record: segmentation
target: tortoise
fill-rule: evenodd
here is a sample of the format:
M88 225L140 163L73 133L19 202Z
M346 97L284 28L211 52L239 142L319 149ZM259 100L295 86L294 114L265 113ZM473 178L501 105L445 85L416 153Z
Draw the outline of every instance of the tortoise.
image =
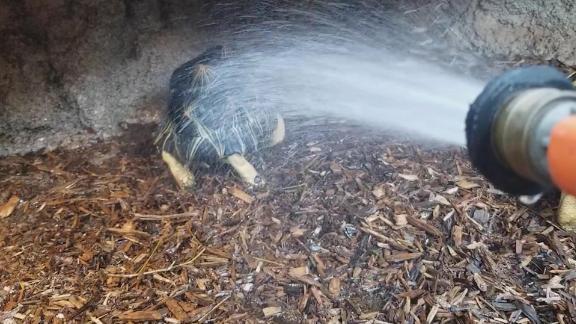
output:
M256 100L234 100L234 96L238 94L238 83L232 86L226 83L234 82L220 75L226 65L232 58L230 51L224 46L218 45L207 49L199 55L176 68L172 73L169 83L169 94L167 110L155 143L161 150L163 159L180 188L189 189L195 186L195 174L199 165L230 165L248 187L262 187L266 182L250 162L247 156L281 143L285 137L285 123L280 113L276 112L271 106Z

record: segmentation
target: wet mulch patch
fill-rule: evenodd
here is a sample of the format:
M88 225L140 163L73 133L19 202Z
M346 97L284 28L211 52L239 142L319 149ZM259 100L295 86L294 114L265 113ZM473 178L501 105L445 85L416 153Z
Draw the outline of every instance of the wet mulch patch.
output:
M550 199L528 208L498 192L473 171L462 149L424 145L344 125L290 134L288 141L266 153L261 166L268 185L266 190L254 191L244 187L229 171L209 172L202 176L198 188L192 192L180 192L156 152L147 145L149 137L137 136L73 151L63 151L0 159L0 321L7 323L77 322L108 323L116 322L311 323L572 323L576 315L576 264L574 235L557 228L554 217L557 201Z

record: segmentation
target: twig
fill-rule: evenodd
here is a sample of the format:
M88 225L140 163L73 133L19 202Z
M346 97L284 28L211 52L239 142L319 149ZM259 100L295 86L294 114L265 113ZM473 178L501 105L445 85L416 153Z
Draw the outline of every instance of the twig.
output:
M252 257L253 259L264 262L273 264L284 267L285 266L287 265L285 264L284 264L277 262L261 258L256 257Z
M160 238L152 251L147 259L141 267L138 272L138 273L142 273L142 272L148 264L151 259L155 254L161 243L162 245L163 241L163 237L160 237Z
M203 248L197 255L190 260L176 265L175 266L173 262L169 267L166 268L153 270L145 272L140 273L124 274L117 274L107 273L107 275L111 277L126 278L134 278L142 275L146 275L159 273L172 271L173 270L190 264L197 260L206 250L206 248Z
M174 214L164 215L142 214L136 213L134 215L134 219L145 221L159 221L171 219L188 218L196 216L200 215L199 214L198 212L187 212L185 213Z
M200 322L214 311L219 307L225 302L232 297L230 296L228 296L225 298L217 304L205 314L197 321Z

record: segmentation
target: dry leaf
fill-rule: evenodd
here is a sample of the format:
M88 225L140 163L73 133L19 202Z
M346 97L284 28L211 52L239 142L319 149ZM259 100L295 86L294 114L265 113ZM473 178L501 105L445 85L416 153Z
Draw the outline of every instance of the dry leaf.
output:
M12 196L6 203L0 206L0 219L9 217L13 212L17 206L20 200L18 196Z

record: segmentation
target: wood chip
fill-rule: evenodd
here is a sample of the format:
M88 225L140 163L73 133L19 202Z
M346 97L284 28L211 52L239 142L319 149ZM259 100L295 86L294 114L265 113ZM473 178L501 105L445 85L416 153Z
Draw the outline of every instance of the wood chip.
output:
M2 205L0 205L0 219L9 217L13 212L16 208L20 201L19 197L15 196L11 196L11 197L7 202Z
M331 279L329 283L329 292L333 295L331 296L336 297L340 295L341 289L341 282L340 278L336 277L335 277Z
M407 225L408 224L407 219L407 215L403 214L395 214L394 217L395 222L396 226L403 227Z
M441 237L442 233L435 227L429 224L424 221L417 219L409 215L406 216L406 217L409 224L430 234L437 237Z
M174 317L180 321L185 321L188 317L187 313L186 313L180 305L179 302L172 298L168 298L165 302L165 304Z
M419 179L417 175L409 174L399 174L398 176L403 179L409 181L414 182L412 181L417 181Z
M434 320L439 310L439 306L438 305L434 305L431 309L426 319L426 323L430 324L433 323Z
M312 294L319 306L322 306L324 303L322 299L322 292L318 288L313 286L313 287L310 288L310 290Z
M282 312L282 308L280 307L267 307L262 309L263 313L265 318L269 318L280 314Z
M307 307L310 296L310 292L305 292L300 299L298 305L298 310L301 312L303 312L306 308Z
M312 278L311 277L306 275L307 276L291 276L292 279L296 280L309 285L319 287L319 288L322 287L320 283L316 281Z
M486 282L479 273L474 273L473 276L475 282L477 286L481 291L485 292L488 290L488 286Z
M451 204L448 200L448 199L443 196L439 195L435 195L434 200L436 202L440 203L442 205L447 206L451 206Z
M315 253L312 256L314 260L316 269L321 277L324 277L326 273L326 266L324 262L320 257L319 255Z
M462 246L462 241L463 229L461 226L457 225L455 225L452 230L452 238L454 242L455 246L459 247Z
M413 299L425 294L426 292L426 291L421 289L417 289L415 290L410 290L397 295L396 294L397 298L408 298Z
M372 235L379 240L385 243L389 244L393 247L397 249L403 250L407 250L408 248L407 247L388 237L371 229L364 227L360 227L360 230L368 234Z
M160 312L156 311L128 311L118 315L118 319L125 321L157 321L162 320L162 316Z
M378 185L372 190L372 194L373 194L375 198L379 199L385 196L386 192L386 191L383 185Z
M369 320L374 320L379 314L379 312L370 312L366 313L362 313L359 318L364 321Z
M386 261L391 262L400 262L414 259L418 258L422 256L422 253L418 252L416 253L398 253L390 255L386 255L385 257Z
M299 227L300 226L295 226L290 229L290 234L294 237L296 238L301 237L306 233L306 230Z
M342 174L343 170L343 168L337 163L333 161L330 164L330 168L333 173L337 175Z
M462 188L467 190L477 188L481 186L476 183L465 180L461 180L456 183L458 187Z
M229 189L230 194L246 203L251 204L255 201L255 198L251 195L238 188L234 187L230 188Z
M293 277L301 277L309 274L309 270L308 267L304 266L302 267L293 268L289 269L289 275Z
M179 191L162 159L150 147L152 130L138 131L142 144L129 140L99 143L79 150L36 153L21 157L0 157L1 207L16 193L21 200L0 227L0 265L3 280L0 289L0 319L22 322L135 323L211 323L308 322L447 323L456 321L505 323L514 322L569 323L576 313L574 304L576 236L555 226L557 203L552 195L544 202L526 208L507 195L496 194L468 161L465 150L408 143L359 128L343 128L339 123L336 129L293 133L286 145L279 145L266 155L266 177L272 185L263 193L255 194L226 173L215 168L204 174L198 170L198 186L189 191ZM96 166L92 163L95 153L116 152ZM309 146L322 149L310 154ZM476 210L489 211L488 218Z

